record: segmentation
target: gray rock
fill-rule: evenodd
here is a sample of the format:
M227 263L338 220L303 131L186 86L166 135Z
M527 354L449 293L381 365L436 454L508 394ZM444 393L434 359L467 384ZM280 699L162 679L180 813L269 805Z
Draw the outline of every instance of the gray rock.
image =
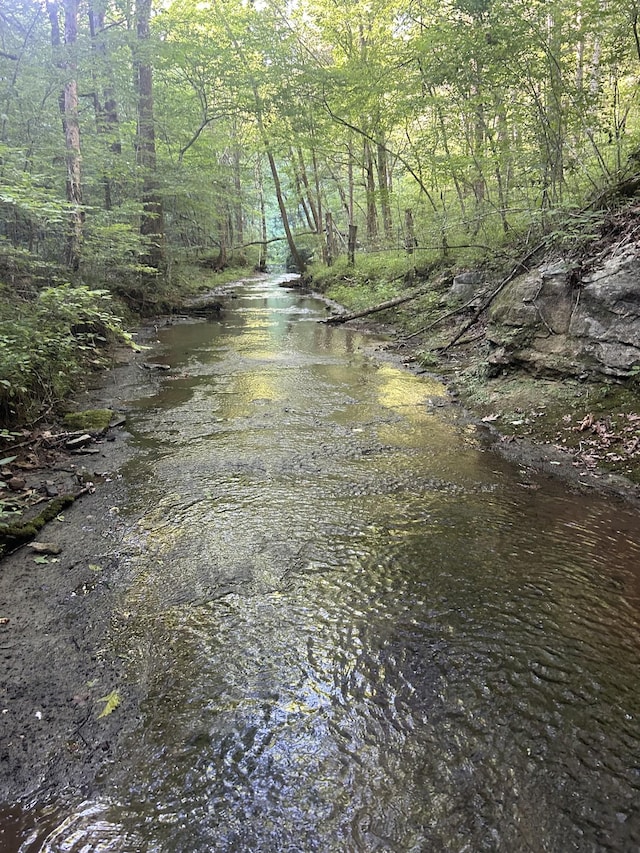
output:
M497 369L505 369L511 366L523 366L537 374L598 375L623 379L640 365L640 259L634 250L609 258L579 278L575 269L565 261L548 264L516 278L499 295L489 310L487 337L493 346L488 362Z
M472 299L476 296L480 296L484 291L484 277L482 273L470 271L461 273L454 277L452 285L449 291L449 297L453 300L465 303Z

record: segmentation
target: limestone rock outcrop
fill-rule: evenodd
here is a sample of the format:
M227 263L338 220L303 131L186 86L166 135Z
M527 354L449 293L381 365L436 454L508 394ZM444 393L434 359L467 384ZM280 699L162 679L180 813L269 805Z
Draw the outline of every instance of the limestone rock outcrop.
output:
M516 278L495 298L488 311L487 338L490 344L489 363L494 374L518 366L538 375L557 374L624 379L640 370L640 247L633 247L609 256L586 269L580 269L567 260L554 261Z

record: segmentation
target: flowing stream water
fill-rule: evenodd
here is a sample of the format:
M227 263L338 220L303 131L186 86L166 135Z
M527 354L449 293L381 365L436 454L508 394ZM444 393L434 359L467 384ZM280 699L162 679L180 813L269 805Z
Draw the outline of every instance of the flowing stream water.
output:
M50 834L42 849L51 853L101 851L308 853L312 851L625 851L640 851L640 533L637 513L603 497L571 494L560 484L526 475L487 449L480 432L437 407L444 390L435 381L406 372L371 356L371 339L360 332L321 324L325 306L272 278L239 284L220 321L180 324L161 330L160 359L173 367L154 396L135 402L128 420L139 452L128 468L130 534L113 642L144 698L142 724L128 742L124 760L104 771L104 799L84 803Z

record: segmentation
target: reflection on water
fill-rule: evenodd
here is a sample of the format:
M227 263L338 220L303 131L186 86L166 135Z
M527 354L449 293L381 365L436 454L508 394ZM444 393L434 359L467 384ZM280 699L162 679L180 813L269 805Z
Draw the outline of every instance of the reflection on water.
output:
M132 682L145 687L144 720L119 765L105 769L103 800L78 806L39 849L59 851L498 851L634 851L640 844L639 533L636 516L612 502L568 494L554 483L536 482L484 450L473 430L458 429L428 405L443 390L435 383L369 360L361 333L317 324L323 306L269 282L243 286L221 322L176 326L162 332L163 357L175 368L156 397L140 402L132 419L140 456L129 468L131 537L140 547L127 566L127 584L114 627L114 644L129 663Z

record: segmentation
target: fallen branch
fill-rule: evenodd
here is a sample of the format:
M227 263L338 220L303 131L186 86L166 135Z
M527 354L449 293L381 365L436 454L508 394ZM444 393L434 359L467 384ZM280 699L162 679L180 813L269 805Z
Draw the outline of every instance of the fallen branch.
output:
M477 301L478 298L484 295L486 291L483 290L466 303L441 315L429 324L426 326L404 337L405 342L430 330L444 320L459 313L461 313Z
M425 294L428 289L421 289L420 291L391 299L370 308L348 314L332 316L320 322L327 324L340 324L391 308L405 303L415 299Z
M461 339L450 345L450 347L454 347L463 346L482 340L484 337L484 333L482 333L463 340Z
M320 322L327 324L340 324L391 308L419 298L439 286L446 280L446 276L442 276L438 281L411 293L396 297L378 304L370 308L347 314L332 316ZM391 281L404 277L403 273Z
M69 494L54 498L47 505L38 515L27 521L4 524L0 525L0 559L7 554L33 539L46 524L57 516L65 508L70 505L81 496L90 492L92 487L87 485L74 494Z

